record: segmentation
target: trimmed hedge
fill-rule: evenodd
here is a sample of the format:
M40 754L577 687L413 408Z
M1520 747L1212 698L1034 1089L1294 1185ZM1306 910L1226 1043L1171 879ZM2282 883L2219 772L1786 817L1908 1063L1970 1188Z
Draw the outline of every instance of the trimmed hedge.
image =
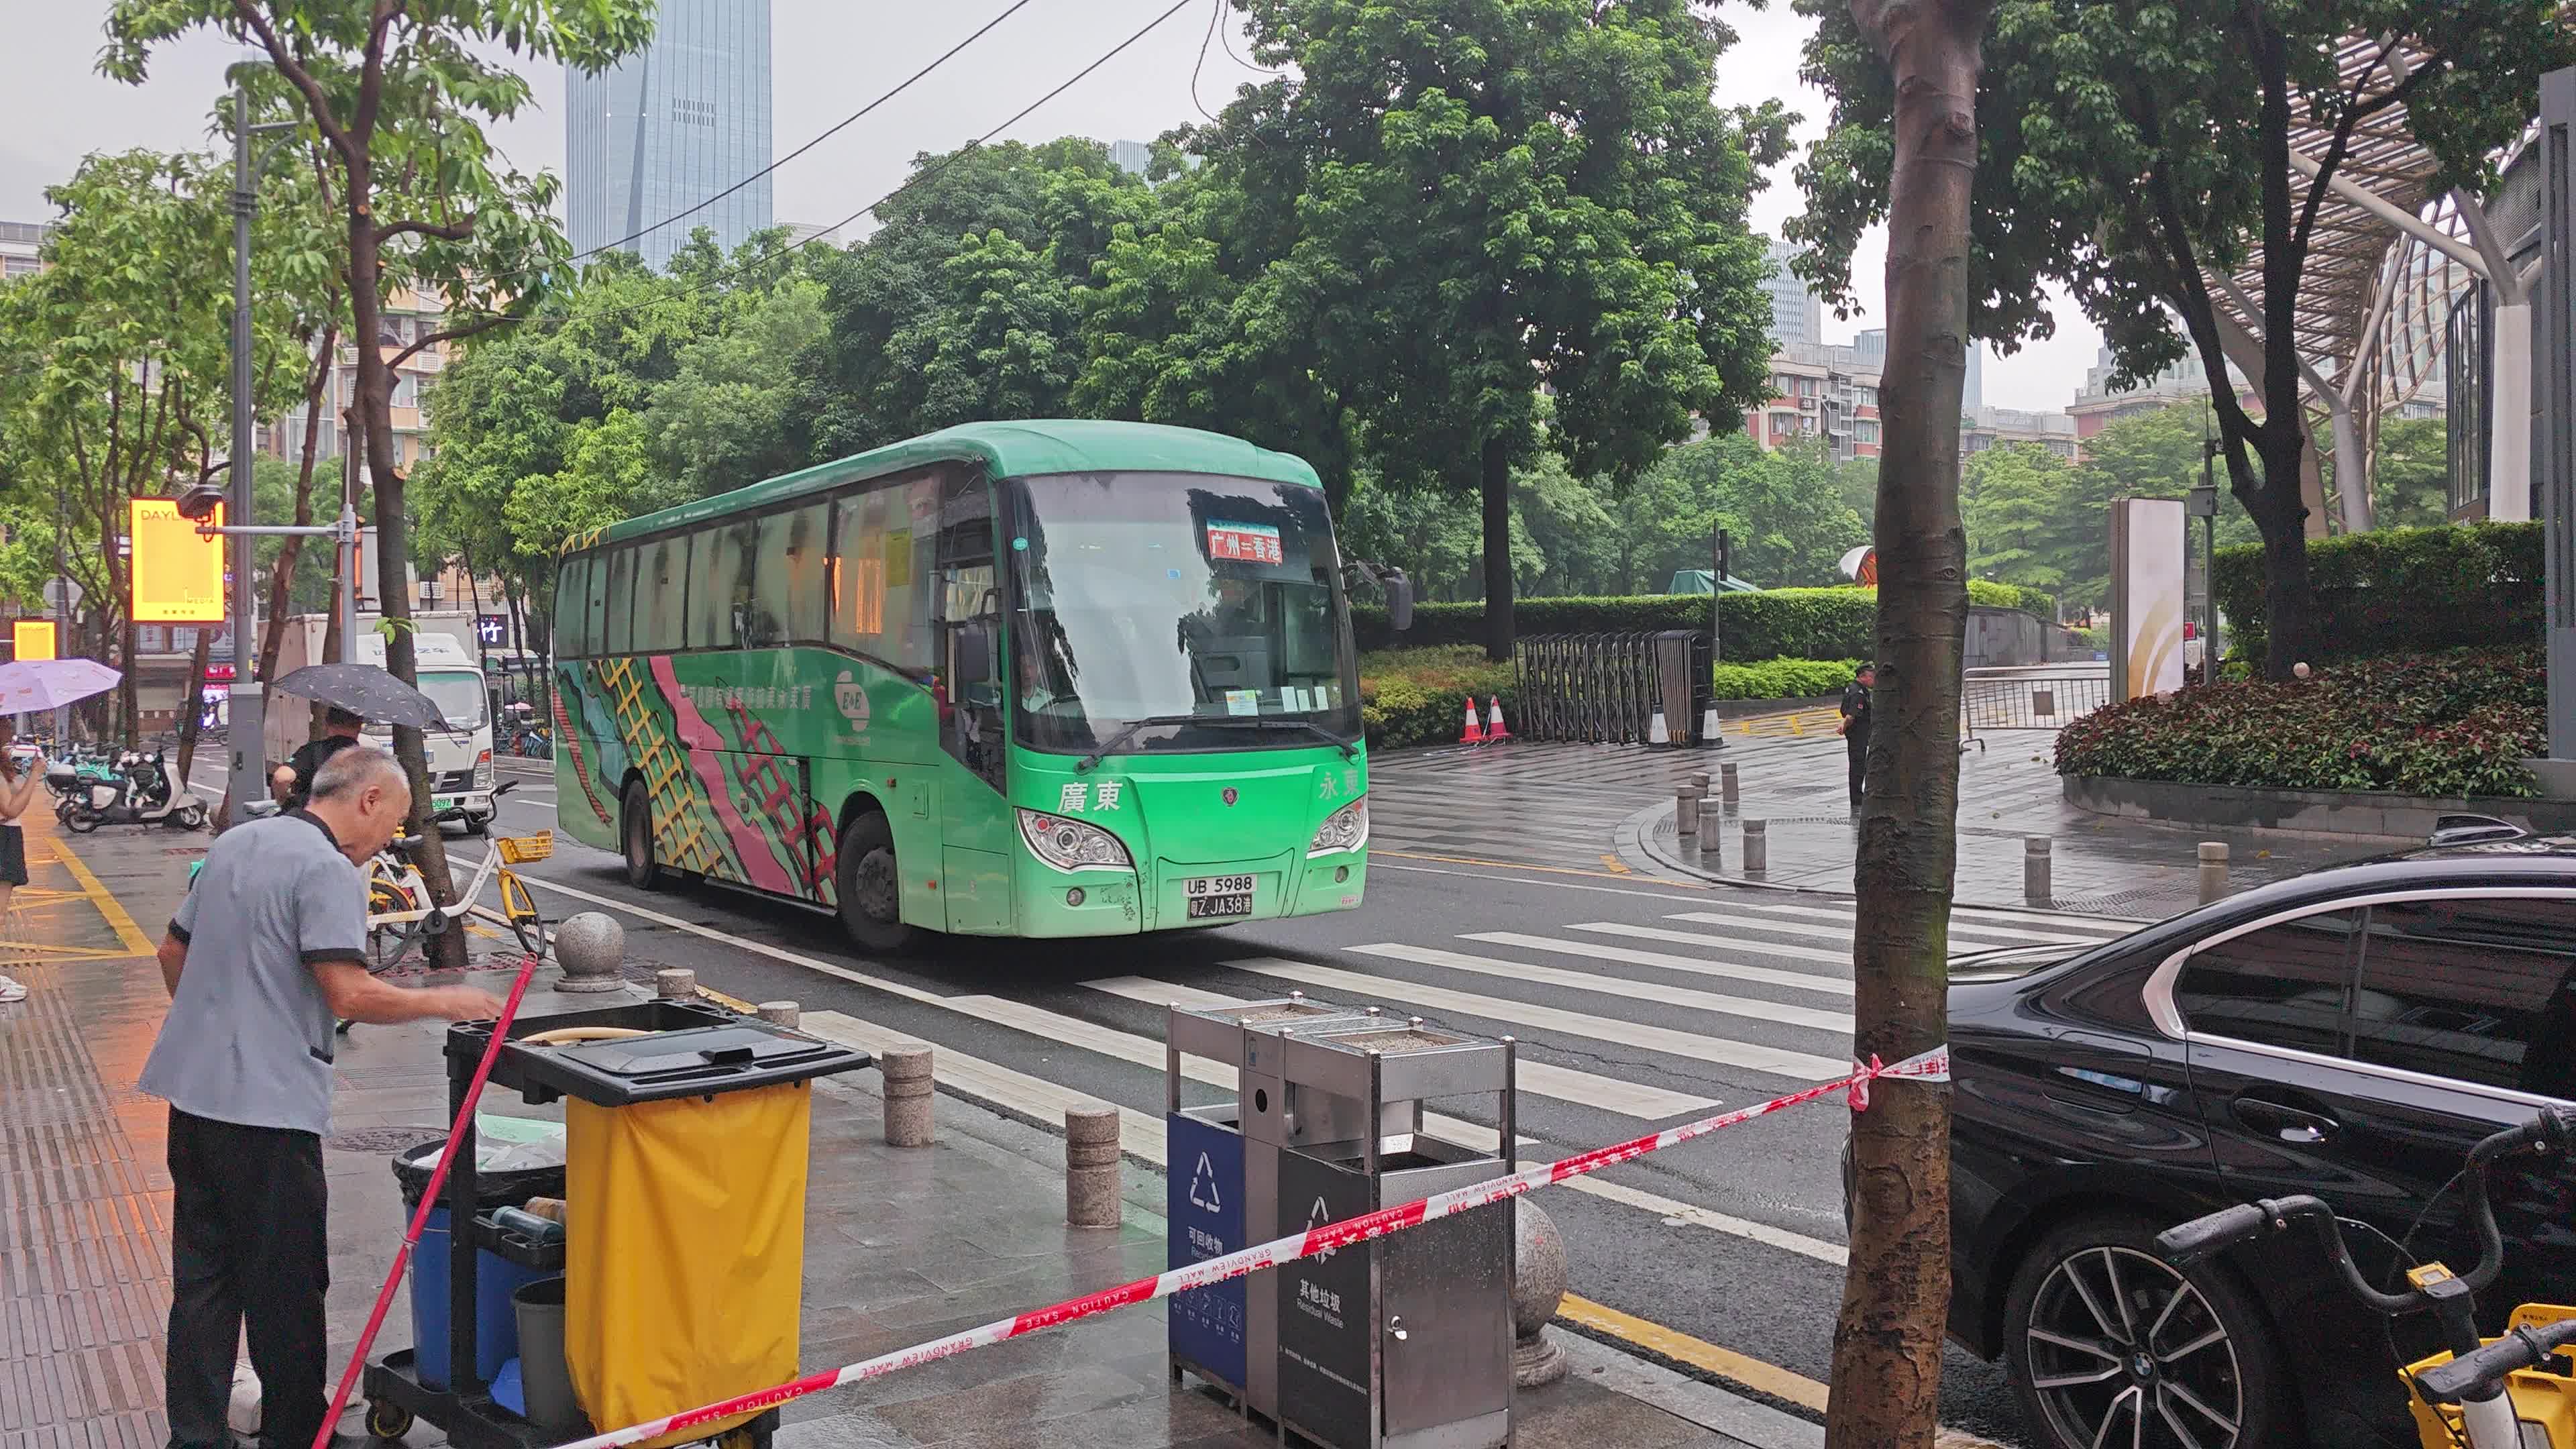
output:
M1360 658L1362 719L1365 738L1372 749L1454 742L1462 731L1464 698L1471 693L1485 705L1498 695L1503 699L1507 725L1518 710L1514 665L1487 661L1480 648L1466 644L1372 652Z
M1855 679L1859 660L1776 659L1749 664L1721 663L1713 669L1715 698L1726 700L1766 700L1808 698L1836 694Z
M2308 681L2244 681L2186 688L2166 698L2146 697L2101 709L2064 727L2056 743L2059 774L2294 789L2392 792L2431 797L2536 795L2536 781L2519 761L2545 753L2546 686L2543 671L2530 650L2489 650L2360 661L2317 671Z
M2382 530L2309 542L2306 552L2318 602L2322 641L2318 663L2525 641L2537 648L2543 623L2543 525L2536 522L2481 522L2472 524ZM2219 549L2214 568L2219 603L2233 634L2229 652L2254 660L2263 656L2267 627L2262 549L2258 544Z
M1774 589L1719 596L1726 661L1744 664L1776 659L1870 658L1875 654L1876 590L1831 587ZM1646 595L1518 599L1513 610L1519 635L1706 630L1710 619L1708 595ZM1351 611L1358 648L1368 651L1482 644L1484 617L1482 601L1418 604L1411 629L1399 637L1390 633L1382 606L1354 604ZM1971 580L1968 592L1972 605L2020 609L2053 621L2056 601L2049 594L2002 584Z

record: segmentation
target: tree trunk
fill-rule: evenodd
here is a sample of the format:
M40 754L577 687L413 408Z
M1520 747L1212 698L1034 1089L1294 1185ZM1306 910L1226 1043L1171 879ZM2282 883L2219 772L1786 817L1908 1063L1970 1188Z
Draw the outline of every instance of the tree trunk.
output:
M400 681L417 686L416 650L408 622L412 608L405 573L409 554L404 479L397 470L390 419L391 379L378 341L380 259L365 173L354 166L349 189L352 331L358 364L357 409L362 426L366 464L373 478L375 520L379 533L379 582L381 615L393 624L386 632L387 669ZM439 826L431 819L431 792L422 731L398 724L393 731L395 752L411 781L413 798L407 831L423 838L415 860L436 903L453 904L457 898ZM464 932L449 930L429 939L431 969L461 970L466 963Z
M186 792L199 735L204 703L204 684L211 642L216 629L210 625L199 628L191 657L189 682L177 730L177 752L178 760L175 787L182 793ZM240 676L237 660L234 675Z
M297 526L311 526L313 520L312 489L318 449L319 412L330 383L336 374L337 328L325 327L320 342L320 361L306 395L307 423L299 461L293 521ZM263 681L273 678L289 612L292 579L305 539L291 534L282 540L281 551L270 570L268 614L260 643L258 677Z
M1499 436L1487 439L1482 450L1480 480L1482 515L1485 634L1489 660L1502 661L1511 659L1514 637L1513 600L1514 594L1510 529L1509 459L1505 441Z
M125 749L138 750L140 746L138 629L130 615L123 623L120 633L121 645L121 676L118 687L118 703L121 716L120 736Z
M1854 1057L1895 1063L1945 1042L1947 927L1955 870L1960 682L1967 612L1965 542L1959 511L1959 413L1965 374L1969 210L1977 153L1975 105L1987 0L1852 0L1853 15L1893 68L1896 96L1888 255L1888 367L1881 385L1883 440L1874 525L1879 574L1875 719L1856 865ZM1949 1089L1946 1083L1892 1079L1872 1084L1868 1109L1851 1117L1856 1194L1845 1290L1835 1334L1827 1449L1929 1449L1937 1430L1941 1353L1949 1296Z
M2265 474L2260 491L2261 506L2251 511L2263 541L2265 564L2265 677L2275 680L2290 680L2295 663L2318 661L2322 641L2317 605L2306 549L2306 510L2300 496L2299 476L2305 444L2297 428L2286 429L2286 438L2267 425L2255 439Z

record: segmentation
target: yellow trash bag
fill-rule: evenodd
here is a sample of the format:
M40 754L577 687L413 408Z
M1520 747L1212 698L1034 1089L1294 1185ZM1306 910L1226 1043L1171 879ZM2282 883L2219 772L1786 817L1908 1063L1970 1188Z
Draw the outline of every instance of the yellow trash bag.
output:
M606 1108L567 1096L565 1353L574 1391L591 1424L603 1432L783 1383L798 1376L804 1214L809 1152L810 1082ZM749 1414L648 1442L648 1447L710 1437L754 1417Z

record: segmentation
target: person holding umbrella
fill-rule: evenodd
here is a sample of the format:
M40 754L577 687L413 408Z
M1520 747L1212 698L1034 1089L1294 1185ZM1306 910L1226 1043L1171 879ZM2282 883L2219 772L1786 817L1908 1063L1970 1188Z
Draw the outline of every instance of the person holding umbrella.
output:
M0 918L7 914L15 888L29 883L23 835L18 819L35 801L48 764L41 751L21 774L10 754L15 732L14 719L0 716ZM0 973L0 1004L24 999L28 992L23 983Z
M359 744L365 720L358 714L335 704L326 707L324 735L301 746L270 777L279 803L290 809L302 808L310 794L313 780L323 764L342 750Z

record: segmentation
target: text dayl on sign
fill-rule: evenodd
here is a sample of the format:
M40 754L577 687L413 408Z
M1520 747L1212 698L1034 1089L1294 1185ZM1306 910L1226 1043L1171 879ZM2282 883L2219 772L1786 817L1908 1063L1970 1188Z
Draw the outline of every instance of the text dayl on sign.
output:
M224 540L219 536L200 536L195 522L180 516L174 499L130 499L132 618L138 623L185 623L220 622L224 617ZM218 504L209 522L222 526L223 508Z

